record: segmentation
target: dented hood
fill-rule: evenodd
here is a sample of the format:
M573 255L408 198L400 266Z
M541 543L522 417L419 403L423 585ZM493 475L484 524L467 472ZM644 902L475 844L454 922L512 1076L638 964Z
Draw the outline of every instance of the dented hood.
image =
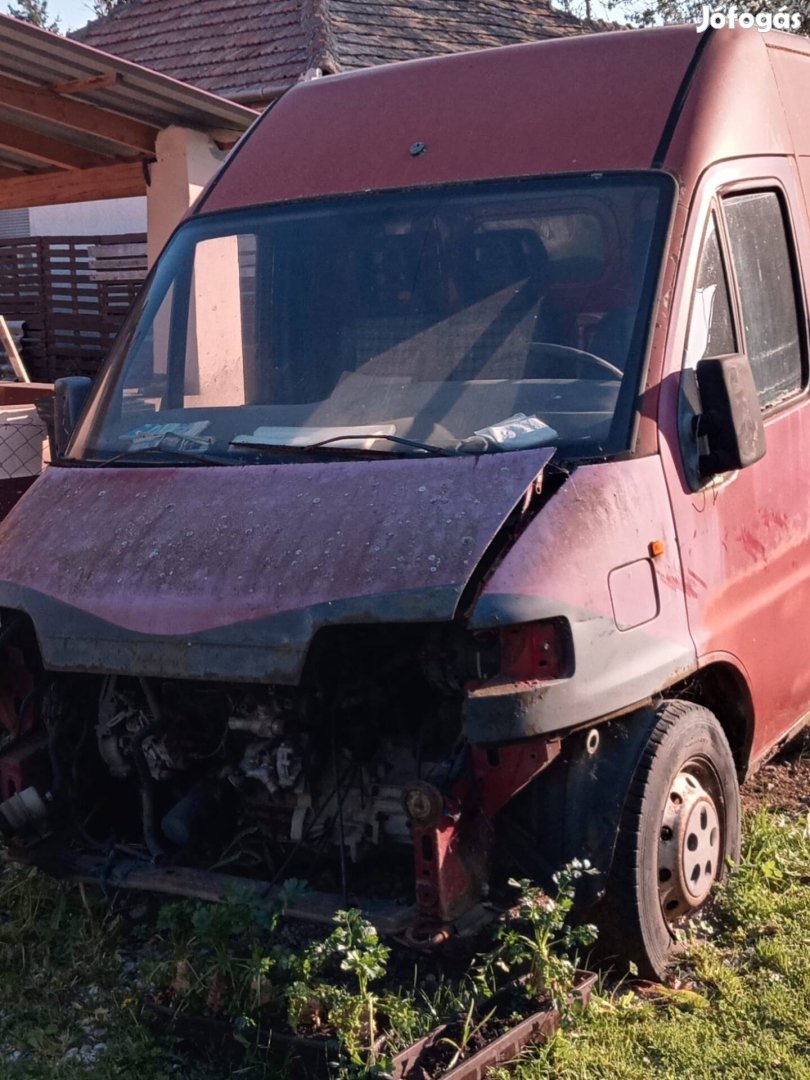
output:
M495 455L216 467L144 468L49 468L0 526L0 606L25 610L32 618L47 667L147 675L297 681L314 631L333 623L445 621L454 617L461 595L500 527L554 453L545 448Z

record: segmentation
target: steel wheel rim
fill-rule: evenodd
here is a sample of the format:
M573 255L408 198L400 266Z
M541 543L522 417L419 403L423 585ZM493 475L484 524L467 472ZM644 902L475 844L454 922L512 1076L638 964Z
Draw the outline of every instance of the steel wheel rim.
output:
M724 811L719 781L710 763L695 759L684 764L671 782L664 804L658 842L658 887L662 914L667 923L673 923L697 910L705 902L722 871L725 841Z

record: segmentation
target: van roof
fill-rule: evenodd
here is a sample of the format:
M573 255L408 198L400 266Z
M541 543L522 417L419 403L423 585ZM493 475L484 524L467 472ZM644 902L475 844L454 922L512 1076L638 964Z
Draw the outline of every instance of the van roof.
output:
M675 173L688 188L711 161L754 154L788 154L795 123L789 132L770 56L779 64L788 56L789 82L800 65L805 101L810 90L810 47L793 35L737 28L700 34L693 25L595 34L394 64L300 83L264 113L203 198L196 212L209 212L298 199L451 182L559 173L649 169L655 165ZM416 142L426 146L421 154L409 152Z

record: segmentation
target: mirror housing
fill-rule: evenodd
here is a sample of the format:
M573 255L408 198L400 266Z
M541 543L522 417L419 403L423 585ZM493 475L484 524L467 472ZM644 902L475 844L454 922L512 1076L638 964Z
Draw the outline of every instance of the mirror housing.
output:
M696 370L702 412L696 419L696 435L707 440L708 452L699 454L698 471L703 479L720 473L742 469L761 459L767 450L757 390L749 363L744 356L728 356L720 358L699 360Z
M56 459L64 456L80 415L86 403L92 382L90 378L85 376L70 376L57 379L54 384L54 401L53 408L54 426L53 449Z

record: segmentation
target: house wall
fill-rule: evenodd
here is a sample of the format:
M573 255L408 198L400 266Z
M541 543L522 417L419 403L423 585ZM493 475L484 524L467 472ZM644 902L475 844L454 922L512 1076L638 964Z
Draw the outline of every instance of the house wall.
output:
M146 197L129 198L36 207L29 209L30 236L57 235L61 236L106 235L146 232Z

